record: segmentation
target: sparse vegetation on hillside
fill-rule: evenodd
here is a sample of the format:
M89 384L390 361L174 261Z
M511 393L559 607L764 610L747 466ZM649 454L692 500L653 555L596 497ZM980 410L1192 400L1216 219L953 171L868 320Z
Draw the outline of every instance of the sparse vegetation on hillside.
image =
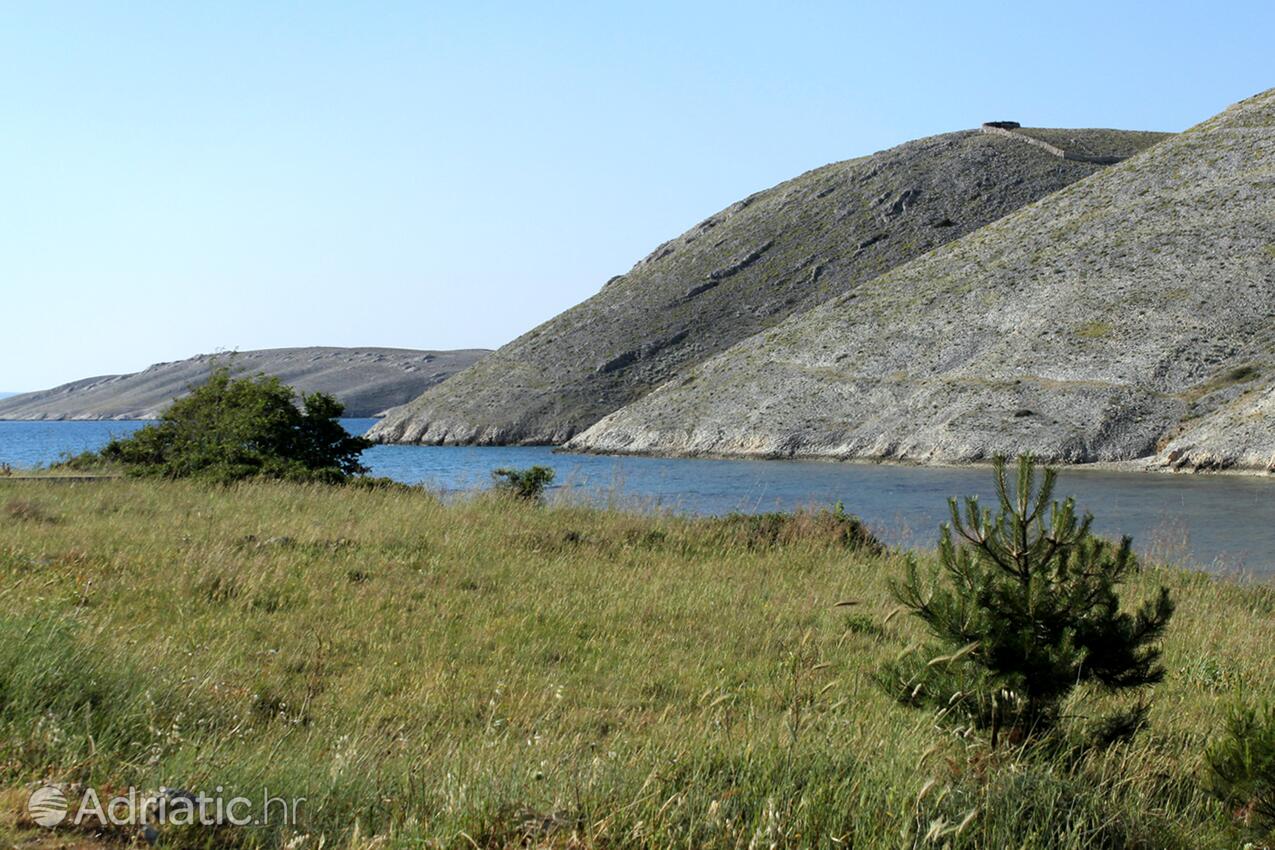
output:
M1085 322L1076 329L1075 335L1083 339L1102 339L1110 336L1114 332L1114 327L1110 322L1096 320Z
M981 461L996 454L1030 453L1057 464L1138 460L1173 469L1270 471L1275 453L1275 369L1270 368L1275 282L1264 246L1270 244L1275 194L1267 190L1275 178L1275 93L1274 89L1231 107L1219 116L929 252L738 343L697 367L694 383L670 380L570 439L568 448L604 453L900 459L925 463ZM1036 416L1014 417L1023 408Z
M920 623L890 613L889 578L904 569L905 557L818 533L769 533L775 523L731 521L641 515L482 496L446 503L415 490L338 488L263 481L214 488L198 482L117 479L88 483L0 481L0 559L0 784L19 791L47 778L110 787L229 789L308 797L297 829L225 830L163 837L168 846L373 847L696 847L1204 848L1239 847L1230 808L1205 791L1205 746L1226 715L1235 681L1254 694L1275 689L1275 591L1152 567L1130 577L1121 597L1133 608L1168 584L1180 607L1163 644L1165 670L1144 732L1133 741L1064 762L1019 758L978 738L934 737L932 715L903 710L875 684L875 671L925 636ZM22 799L0 811L9 843L27 842L35 834L13 820ZM1089 713L1091 695L1075 694L1063 712Z
M749 196L659 246L625 274L615 276L592 297L511 342L470 369L387 416L372 432L374 440L437 443L562 443L602 418L737 342L861 286L888 271L1095 173L1102 166L1062 159L1016 140L970 130L915 140L872 155L821 167ZM1065 131L1069 146L1129 153L1157 142L1164 134L1085 129ZM961 274L962 285L971 285L980 275Z

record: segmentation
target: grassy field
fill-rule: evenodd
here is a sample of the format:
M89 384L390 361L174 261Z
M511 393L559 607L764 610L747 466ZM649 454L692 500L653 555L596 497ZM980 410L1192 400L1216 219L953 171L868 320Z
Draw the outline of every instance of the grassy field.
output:
M188 484L111 480L85 483L0 482L0 782L9 792L0 830L11 845L36 840L19 815L30 783L49 778L107 788L165 786L306 798L298 826L171 834L170 843L323 847L981 847L992 848L1239 847L1227 812L1201 792L1202 747L1237 694L1275 694L1275 588L1219 581L1184 571L1149 568L1127 592L1130 604L1166 582L1180 603L1166 647L1167 681L1155 690L1151 727L1134 743L1069 766L1013 757L937 731L930 716L900 708L875 687L873 672L920 636L914 622L894 616L886 582L901 570L902 556L846 547L813 523L776 542L717 522L563 506L542 508L487 496L446 505L424 493L263 484L218 488Z

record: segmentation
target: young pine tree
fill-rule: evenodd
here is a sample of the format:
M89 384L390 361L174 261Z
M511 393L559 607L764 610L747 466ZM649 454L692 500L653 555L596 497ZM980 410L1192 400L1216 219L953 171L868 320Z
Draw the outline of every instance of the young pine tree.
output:
M1089 683L1111 692L1130 691L1157 683L1163 678L1158 643L1174 610L1166 588L1132 614L1121 610L1118 588L1138 567L1126 537L1117 546L1091 535L1091 515L1077 518L1073 499L1053 503L1055 471L1047 468L1040 481L1030 456L1018 460L1016 480L1012 487L1004 458L998 458L994 466L999 508L995 514L981 507L976 497L965 500L963 517L956 499L950 500L951 523L943 525L939 546L940 567L928 581L921 577L914 561L893 589L903 607L924 622L932 639L922 652L905 656L881 672L881 683L906 705L934 707L950 725L989 731L993 748L1003 737L1015 742L1048 736L1062 722L1061 705L1078 685ZM1096 742L1106 743L1132 735L1143 722L1148 706L1143 701L1100 720L1092 730Z
M1228 717L1224 734L1211 745L1206 756L1208 768L1206 786L1213 795L1225 804L1234 816L1265 846L1275 846L1275 704L1267 703L1260 707L1238 706Z

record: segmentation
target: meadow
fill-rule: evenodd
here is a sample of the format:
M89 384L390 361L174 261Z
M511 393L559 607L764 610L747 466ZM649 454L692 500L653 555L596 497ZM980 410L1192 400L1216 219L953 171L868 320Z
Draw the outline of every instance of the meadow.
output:
M22 817L27 790L46 779L110 788L228 789L306 798L296 825L198 830L161 835L161 845L325 847L792 847L1181 848L1241 846L1228 811L1202 791L1203 749L1237 698L1275 694L1275 589L1149 564L1124 593L1130 605L1167 583L1179 604L1165 644L1166 681L1154 689L1149 728L1131 743L1065 762L1036 758L942 732L928 713L902 708L875 684L875 673L922 637L916 622L897 614L887 583L902 572L905 554L849 543L824 523L798 521L781 527L559 504L541 507L488 493L446 503L423 491L267 483L233 485L116 479L86 482L0 481L0 830L9 845L50 840ZM57 841L135 842L130 831L88 837L60 829ZM1073 710L1084 713L1094 700L1081 693Z

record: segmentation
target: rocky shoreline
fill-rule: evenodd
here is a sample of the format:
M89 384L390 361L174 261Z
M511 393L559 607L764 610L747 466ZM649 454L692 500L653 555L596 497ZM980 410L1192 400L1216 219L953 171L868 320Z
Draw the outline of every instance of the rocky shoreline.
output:
M697 458L721 460L782 461L814 461L832 464L842 463L870 466L892 466L922 468L992 468L993 457L965 460L924 459L896 457L850 456L833 456L818 453L785 455L773 453L750 453L681 452L669 450L604 450L564 445L554 446L554 454L630 457L675 458ZM1246 477L1275 480L1275 457L1269 465L1258 467L1185 467L1159 461L1152 455L1133 459L1104 461L1049 461L1047 465L1071 472L1103 472L1193 476L1208 475Z

